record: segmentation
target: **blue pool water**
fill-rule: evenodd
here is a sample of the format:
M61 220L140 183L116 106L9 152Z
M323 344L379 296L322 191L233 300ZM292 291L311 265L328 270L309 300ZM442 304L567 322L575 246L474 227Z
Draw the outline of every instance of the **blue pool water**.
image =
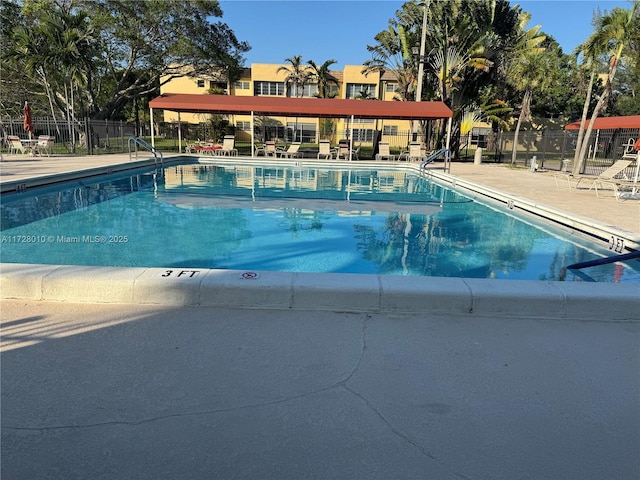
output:
M226 166L191 164L167 167L160 175L150 170L71 182L56 188L39 189L3 196L0 208L2 233L0 257L2 262L137 267L219 268L223 269L355 273L509 279L580 280L565 269L567 265L610 255L607 249L552 226L516 217L511 211L492 208L407 171L379 171L277 166ZM640 272L630 263L589 268L588 275L602 282L640 282Z

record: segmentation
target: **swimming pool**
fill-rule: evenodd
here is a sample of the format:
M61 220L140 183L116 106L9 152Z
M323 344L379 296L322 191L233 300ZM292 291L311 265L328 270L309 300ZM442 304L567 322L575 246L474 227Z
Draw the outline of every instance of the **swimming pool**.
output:
M1 262L136 267L199 268L307 272L363 273L393 275L542 280L578 280L565 270L568 264L610 255L608 249L559 228L485 204L406 170L370 170L342 168L317 168L275 165L231 165L183 164L167 167L161 175L152 169L80 181L3 196ZM588 270L591 277L602 282L640 282L640 275L632 264L614 264Z

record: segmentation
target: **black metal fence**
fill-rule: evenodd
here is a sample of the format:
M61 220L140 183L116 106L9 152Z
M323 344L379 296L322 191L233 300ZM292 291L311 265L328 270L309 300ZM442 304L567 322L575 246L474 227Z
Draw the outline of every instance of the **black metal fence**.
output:
M559 131L529 131L519 132L514 164L522 166L529 166L534 156L539 165L548 170L558 170L568 167L573 161L578 134L577 130L563 130ZM587 165L597 170L606 168L623 155L629 144L633 144L640 135L639 129L594 130L589 139L586 152ZM492 160L508 163L512 163L513 156L514 132L499 132L495 137L495 149L487 148L487 157Z
M455 157L457 161L474 161L477 148L482 148L482 162L507 163L528 167L534 157L539 166L548 170L559 170L569 167L574 155L578 131L564 130L520 131L514 155L514 132L495 132L479 129L475 129L459 141L460 148ZM81 121L72 121L47 117L34 117L34 136L50 135L56 138L54 154L85 154L128 153L128 138L136 136L150 137L149 124L137 130L131 122L85 119ZM587 151L587 166L596 172L609 166L622 155L629 142L633 143L640 135L639 129L593 131L589 140ZM357 127L354 131L354 145L360 149L360 159L374 158L376 151L375 145L380 141L389 142L392 152L397 154L406 149L416 135L408 131L390 133ZM178 123L159 123L156 127L155 145L163 151L179 151ZM187 141L205 140L214 135L209 124L180 124L180 136L183 148ZM0 126L3 141L11 134L24 138L28 136L23 127L23 118L0 118ZM236 145L240 154L251 155L251 133L247 131L231 127L231 131L236 137ZM257 131L256 139L267 135L286 142L291 140L291 133L284 127L281 131ZM336 143L351 132L330 132ZM317 139L303 133L302 140L312 146ZM2 147L7 148L4 141Z
M136 134L135 126L126 122L105 120L96 120L87 118L80 121L70 121L63 119L54 119L50 117L33 117L34 132L31 137L36 138L41 135L49 135L55 138L54 153L63 154L76 154L80 155L104 153L121 153L128 152L128 139ZM18 118L6 118L0 118L0 125L2 140L2 147L6 148L6 140L8 136L13 135L23 138L28 138L28 133L24 129L22 117Z

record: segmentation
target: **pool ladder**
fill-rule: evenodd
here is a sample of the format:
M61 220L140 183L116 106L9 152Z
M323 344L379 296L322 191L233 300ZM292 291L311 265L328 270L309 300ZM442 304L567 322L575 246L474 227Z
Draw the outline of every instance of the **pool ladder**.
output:
M436 159L444 155L444 172L450 171L451 163L451 149L443 148L433 153L428 156L421 162L420 167L421 171L427 167L425 166L432 162Z
M155 168L159 167L158 166L158 161L163 169L163 156L162 152L152 145L143 139L139 137L130 137L128 141L129 156L129 160L132 161L132 152L136 153L135 154L135 159L138 160L138 146L143 147L144 149L149 151L153 154L155 162ZM133 144L133 150L131 149Z

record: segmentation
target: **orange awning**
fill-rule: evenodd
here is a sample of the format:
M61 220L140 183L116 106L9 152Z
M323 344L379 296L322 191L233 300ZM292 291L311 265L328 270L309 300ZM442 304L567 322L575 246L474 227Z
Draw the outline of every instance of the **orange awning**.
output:
M154 109L161 109L178 112L222 114L257 114L274 116L319 117L337 118L353 116L357 118L421 120L452 118L452 110L442 102L413 102L343 99L299 98L256 96L242 96L187 94L178 94L166 93L150 101L149 106Z
M619 129L640 129L640 115L633 116L603 117L596 118L594 125L594 130ZM565 126L565 130L579 130L580 126L580 121L573 122ZM584 128L588 128L590 122L588 119Z

